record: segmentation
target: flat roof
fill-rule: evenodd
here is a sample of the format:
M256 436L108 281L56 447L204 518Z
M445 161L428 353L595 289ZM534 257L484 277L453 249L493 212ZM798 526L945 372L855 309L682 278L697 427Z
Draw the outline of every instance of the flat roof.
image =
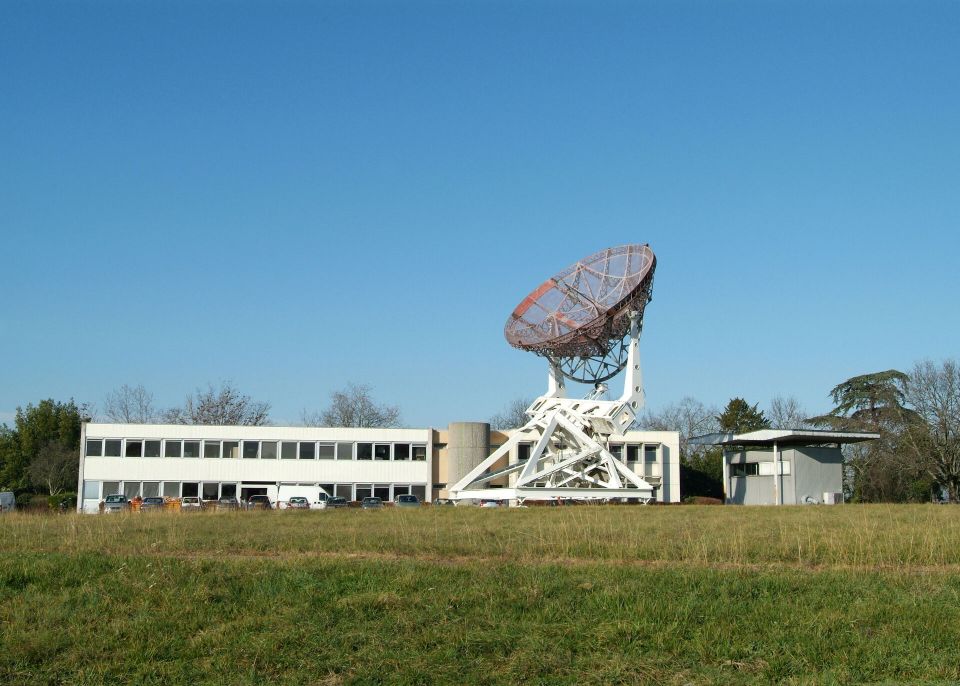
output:
M691 444L698 445L754 445L791 444L854 443L871 440L878 440L881 434L868 432L847 432L824 430L794 429L765 429L740 434L726 433L713 433L689 439Z

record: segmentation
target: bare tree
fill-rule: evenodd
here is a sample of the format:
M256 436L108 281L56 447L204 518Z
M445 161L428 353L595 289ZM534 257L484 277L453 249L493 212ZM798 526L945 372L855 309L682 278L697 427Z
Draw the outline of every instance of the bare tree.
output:
M914 364L903 387L904 400L921 421L907 421L900 438L902 446L916 463L924 469L934 481L947 489L948 498L955 502L960 496L960 367L955 360L947 360L938 365L928 360Z
M262 426L269 423L270 404L262 401L255 401L249 396L242 394L229 381L216 388L210 383L207 390L197 389L196 394L187 396L183 408L173 408L163 413L166 423L179 424Z
M811 424L806 420L807 414L798 401L794 396L776 396L771 401L766 415L770 423L770 428L777 429L805 429L812 428Z
M154 405L154 396L141 385L134 387L124 385L108 393L104 401L104 407L103 411L106 418L113 422L120 423L153 423L159 418L159 414Z
M372 398L372 389L370 385L349 383L345 389L332 392L330 406L319 412L310 412L303 410L301 417L303 424L309 426L344 427L396 427L400 420L399 407L378 403Z
M513 400L501 411L492 416L489 421L492 429L497 430L505 430L519 428L526 424L530 417L526 413L527 408L532 404L533 400L529 398L519 397Z
M48 491L49 495L56 495L69 489L75 490L77 485L77 475L79 467L79 451L69 448L56 441L50 441L41 446L36 458L31 462L28 468L28 477L32 485L36 488L42 488Z
M655 412L647 410L635 421L636 428L658 431L678 431L680 435L680 448L682 456L686 456L690 453L689 438L718 431L719 427L717 418L720 413L718 408L705 406L701 401L687 395L678 402L666 406Z

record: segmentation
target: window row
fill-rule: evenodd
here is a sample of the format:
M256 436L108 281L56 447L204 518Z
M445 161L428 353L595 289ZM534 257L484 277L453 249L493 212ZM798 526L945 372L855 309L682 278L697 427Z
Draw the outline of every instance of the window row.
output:
M278 492L276 485L227 482L133 481L98 481L84 480L83 499L88 500L101 500L112 494L124 494L129 500L138 497L166 497L170 498L199 497L203 500L210 501L231 497L245 500L252 495L268 495L272 500L277 500ZM387 501L392 500L399 495L415 494L422 501L426 499L426 486L422 484L356 484L352 483L328 484L291 484L279 486L280 494L284 499L283 491L292 487L311 487L329 495L343 497L348 500L361 500L365 497L375 496ZM294 490L293 494L299 494L301 490Z
M608 447L612 455L620 460L624 460L624 448L626 448L626 462L640 462L642 453L643 461L649 463L654 463L658 461L658 444L612 444ZM517 450L518 461L523 461L529 459L533 448L533 443L518 443Z
M731 477L766 476L774 476L776 472L774 461L766 461L760 462L731 463L729 466L729 473ZM781 475L790 475L790 461L779 461Z
M399 461L426 461L427 448L426 444L396 443L292 441L252 441L128 439L87 439L84 453L88 457L151 457L225 459L289 459L312 460L317 459Z

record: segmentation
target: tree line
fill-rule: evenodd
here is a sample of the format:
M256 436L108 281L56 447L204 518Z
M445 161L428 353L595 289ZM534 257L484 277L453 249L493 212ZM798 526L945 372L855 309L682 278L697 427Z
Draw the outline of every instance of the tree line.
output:
M960 500L960 367L954 359L937 363L921 360L908 371L890 370L854 376L835 386L828 394L835 406L825 414L808 416L794 397L775 397L766 412L740 398L732 398L721 412L689 396L656 412L647 412L638 419L637 428L655 430L675 430L680 431L681 491L685 496L702 495L722 498L722 449L690 445L691 437L716 432L740 433L762 429L800 429L809 428L878 433L879 440L845 446L844 491L851 502L925 502L942 498L954 502Z
M740 433L767 428L795 429L816 428L879 433L880 440L845 446L845 492L852 502L923 502L942 496L951 501L960 500L960 365L952 359L941 362L921 361L906 372L890 370L852 377L838 384L828 393L835 407L825 414L809 416L794 397L775 397L765 410L741 397L732 398L721 411L689 396L658 410L642 413L635 426L641 429L678 431L680 435L681 491L685 496L723 497L721 449L691 445L690 438L714 432ZM122 386L106 395L101 414L90 404L48 399L17 408L13 426L0 425L0 489L28 495L76 493L81 423L95 419L119 423L155 423L268 426L271 404L251 398L227 382L188 394L181 406L158 410L152 394L142 386ZM398 427L402 418L398 407L376 401L369 385L351 384L332 393L327 407L317 411L302 410L301 423L307 426L356 427ZM526 422L525 411L531 401L520 397L489 419L494 429L516 428Z
M5 423L0 426L0 491L15 491L22 502L37 494L48 495L52 501L69 498L77 493L81 427L83 423L95 420L117 423L142 423L259 426L269 425L271 405L241 392L229 381L216 386L212 384L186 396L183 405L159 410L151 392L141 385L134 386L124 385L108 393L104 399L102 413L92 404L48 399L17 408L12 428ZM400 413L398 407L376 401L370 385L349 383L345 388L332 392L328 406L318 411L302 410L301 423L307 426L356 427L386 427L399 425Z

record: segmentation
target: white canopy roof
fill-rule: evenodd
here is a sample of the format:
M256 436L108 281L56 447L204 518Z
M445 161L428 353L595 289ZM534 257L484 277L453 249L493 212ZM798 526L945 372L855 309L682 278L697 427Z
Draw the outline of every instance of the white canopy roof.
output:
M689 442L695 445L751 445L794 444L853 443L879 439L881 434L864 432L846 432L823 430L793 429L765 429L740 434L726 433L714 433L692 438Z

